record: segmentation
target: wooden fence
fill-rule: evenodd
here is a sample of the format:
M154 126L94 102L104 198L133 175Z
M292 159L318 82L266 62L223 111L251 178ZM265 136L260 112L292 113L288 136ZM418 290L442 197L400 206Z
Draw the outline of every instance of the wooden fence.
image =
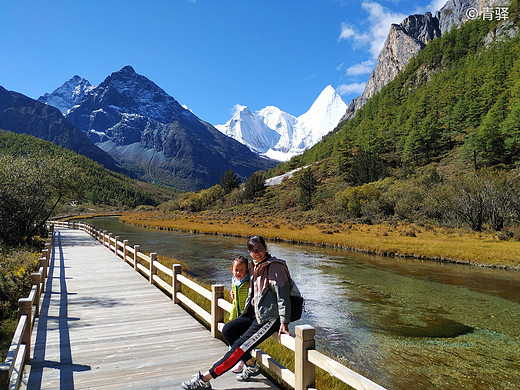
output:
M45 285L52 248L53 232L54 228L51 224L50 233L45 243L45 248L42 252L42 256L38 261L38 273L31 273L32 285L31 292L27 298L20 298L18 302L18 324L5 360L0 366L0 390L9 389L17 389L19 388L24 366L30 359L31 337L35 318L39 316L41 294L45 291Z
M86 223L72 223L53 220L51 226L65 227L83 230L93 237L147 278L152 285L156 285L171 295L173 303L182 303L208 323L213 337L219 337L223 327L225 314L231 312L232 304L224 299L224 285L212 285L210 291L181 274L181 265L175 264L169 268L157 261L157 253L143 254L139 245L129 246L127 240L120 241L120 237L106 231L101 231ZM385 390L383 387L315 350L315 329L308 325L297 325L295 329L295 337L284 334L280 336L276 334L271 336L282 345L294 352L294 373L257 348L251 353L258 361L296 390L313 389L315 385L315 367L318 367L357 390ZM26 301L21 299L19 329L16 333L8 356L0 373L1 379L10 378L11 384L18 380L24 366L18 368L14 362L20 354L29 360L30 352L30 330L27 336L27 329L23 323L31 323L37 314L26 314L26 306L33 295L38 295L43 287L43 275L39 279L35 276L35 280L40 280L32 290L36 290ZM183 287L189 288L209 301L211 306L210 313L183 294ZM45 274L50 254L50 248L45 249L39 274ZM169 276L170 283L161 278L157 271Z

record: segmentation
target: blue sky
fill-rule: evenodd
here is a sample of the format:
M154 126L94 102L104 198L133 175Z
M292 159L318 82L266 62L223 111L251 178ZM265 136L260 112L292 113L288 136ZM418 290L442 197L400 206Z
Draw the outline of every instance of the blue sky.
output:
M414 13L434 12L444 6L445 0L410 1L406 0L351 1L346 0L122 0L0 0L0 85L36 99L43 94L52 91L76 74L88 79L93 85L99 85L108 75L130 64L136 72L149 78L202 119L216 125L229 121L236 104L249 106L254 112L272 104L297 117L306 112L322 90L330 84L340 93L347 104L361 93L392 23L399 23L407 16Z

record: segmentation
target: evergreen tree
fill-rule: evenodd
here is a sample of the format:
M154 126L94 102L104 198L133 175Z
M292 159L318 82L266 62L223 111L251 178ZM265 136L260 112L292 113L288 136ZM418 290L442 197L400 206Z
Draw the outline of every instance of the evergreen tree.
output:
M247 180L245 184L244 197L246 201L252 201L255 197L260 196L265 192L265 172L259 171L252 174Z
M486 165L495 165L504 161L504 151L505 147L504 142L504 138L500 130L500 124L503 122L507 115L508 98L503 94L485 116L476 132L476 139L478 151Z
M227 194L231 193L234 189L239 187L241 182L239 178L234 172L231 168L230 169L225 172L225 173L221 175L220 180L222 188L223 189L225 194Z
M517 101L513 107L507 118L501 126L501 132L504 137L504 163L510 164L514 162L519 160L520 156L520 101Z
M386 175L386 168L376 149L370 150L360 149L355 155L350 172L349 179L356 185L360 185L378 180Z
M313 198L316 191L317 186L317 182L310 168L306 168L303 172L300 177L298 182L299 194L298 203L301 209L305 211L312 209L313 205Z

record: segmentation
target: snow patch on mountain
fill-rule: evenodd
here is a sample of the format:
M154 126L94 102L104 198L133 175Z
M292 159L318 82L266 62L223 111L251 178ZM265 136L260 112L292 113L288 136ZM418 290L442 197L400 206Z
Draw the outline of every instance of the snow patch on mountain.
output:
M329 85L323 90L307 112L297 118L273 106L266 107L255 114L246 106L237 105L233 116L226 124L215 126L218 130L246 145L253 151L267 157L281 161L285 161L296 155L300 154L320 141L322 137L334 129L346 112L347 105L333 87Z
M284 180L291 178L294 174L295 173L303 169L305 169L311 166L313 164L310 164L305 166L294 169L288 172L281 175L270 178L265 180L264 183L265 186L273 186L281 184Z
M51 93L46 93L37 99L39 102L44 103L57 108L61 111L63 115L66 115L69 109L78 104L79 101L94 88L89 81L77 75L75 75L61 86L56 89Z

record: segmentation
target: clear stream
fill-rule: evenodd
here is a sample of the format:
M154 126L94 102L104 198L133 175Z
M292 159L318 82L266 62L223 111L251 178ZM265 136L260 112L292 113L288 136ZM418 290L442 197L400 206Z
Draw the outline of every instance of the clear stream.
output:
M389 389L520 389L520 272L481 268L427 261L366 255L331 249L268 242L268 249L271 254L287 261L293 278L306 299L306 311L302 319L294 324L310 324L316 328L317 349L325 351L368 378ZM247 256L245 239L207 235L185 234L137 227L120 223L117 217L102 217L85 221L130 241L130 245L139 244L143 250L151 251L177 258L185 262L196 277L209 283L231 284L231 258L239 253Z

